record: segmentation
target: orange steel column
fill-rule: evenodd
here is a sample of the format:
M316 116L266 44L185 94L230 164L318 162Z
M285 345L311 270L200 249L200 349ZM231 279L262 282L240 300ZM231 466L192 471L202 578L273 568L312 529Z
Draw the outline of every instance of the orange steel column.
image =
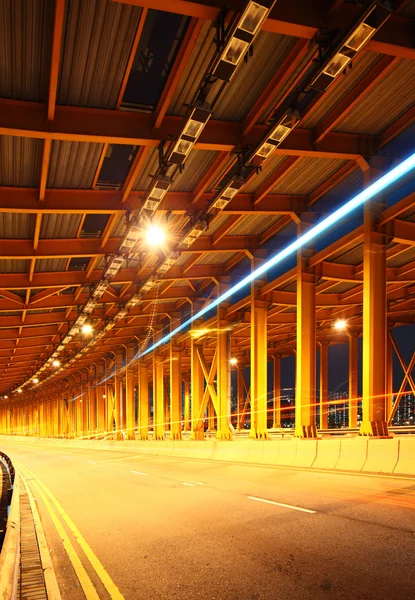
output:
M203 419L204 415L199 415L203 404L204 386L204 376L197 350L198 347L201 347L201 342L197 340L194 333L191 338L191 428L191 438L197 440L205 440ZM196 332L200 323L193 322L193 331Z
M149 392L148 371L146 363L144 361L140 360L138 364L138 439L143 440L148 440L149 416Z
M135 439L135 369L133 365L127 367L126 378L126 397L125 402L126 406L125 410L126 416L126 439ZM135 347L127 347L126 354L127 366L133 361L135 354Z
M105 384L101 383L105 377L105 365L102 363L98 363L96 367L96 391L97 413L97 433L100 434L106 432L106 403Z
M349 333L349 424L348 422L350 428L357 428L358 408L358 334L353 332Z
M387 342L386 372L386 393L387 391L386 399L386 416L390 415L392 410L393 388L393 346L391 338L391 334L388 333Z
M116 437L118 439L122 439L122 433L121 435L123 417L122 413L123 403L122 399L123 395L123 386L122 377L119 373L123 366L123 351L117 351L115 358L115 365L114 388L114 414Z
M171 337L170 346L170 439L177 440L182 439L182 379L181 356L181 348L176 345L176 340ZM174 321L174 327L178 326L180 322L177 318Z
M312 249L301 248L297 254L297 334L296 367L295 421L295 437L317 437L315 404L316 398L316 334L315 311L315 274L308 271L308 259L313 253ZM312 225L303 221L298 224L298 235L302 234Z
M164 360L164 356L153 351L153 439L164 440ZM156 331L154 335L154 342L158 341L161 335L161 331Z
M364 239L363 304L363 382L362 405L362 422L360 428L360 435L377 436L388 436L386 404L386 357L387 335L386 298L386 243L385 234L375 231L379 213L384 209L384 203L372 200L364 205ZM367 182L372 173L369 170Z
M230 354L231 343L229 322L225 319L225 312L230 303L223 303L217 307L217 373L216 377L217 383L217 425L216 438L219 439L231 440L233 435L233 427L231 423L231 367L230 363L231 353ZM217 292L218 296L225 292L229 288L230 278L222 278L217 287Z
M281 428L281 364L281 359L280 355L274 355L273 358L273 428Z
M251 333L250 354L251 358L250 367L250 377L251 383L250 390L251 422L249 438L265 439L269 438L267 427L267 397L268 393L267 386L267 305L265 301L260 301L257 299L260 293L261 288L265 283L265 279L253 281L251 285ZM266 259L266 255L265 251L257 251L251 259L251 269L252 271L263 263Z
M329 342L324 341L319 343L320 355L320 367L319 390L320 396L319 409L320 413L319 418L319 425L320 429L328 429L328 352Z
M190 380L186 377L183 381L184 404L184 430L188 432L191 428L190 417Z

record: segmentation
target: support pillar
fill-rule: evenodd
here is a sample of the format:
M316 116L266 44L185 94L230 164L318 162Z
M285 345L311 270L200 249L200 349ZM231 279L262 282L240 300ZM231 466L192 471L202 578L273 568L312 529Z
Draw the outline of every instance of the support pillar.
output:
M145 364L141 359L138 364L138 439L143 440L148 440L149 416L149 393L148 372L146 362Z
M310 248L300 248L297 254L297 337L296 360L295 426L295 436L302 438L317 437L315 404L316 400L316 337L315 314L315 274L308 268L309 259L315 252ZM311 223L301 221L296 228L299 236L303 234L311 227Z
M386 415L388 416L392 413L393 390L393 346L391 337L393 332L388 332L387 343L386 371Z
M350 333L349 338L349 424L348 422L350 428L357 428L358 414L358 333Z
M362 405L362 421L360 429L360 435L376 436L388 436L386 405L386 367L387 329L386 306L386 235L376 231L378 216L384 208L384 203L378 200L371 200L364 205L364 245L363 298L363 382ZM371 171L366 174L366 183L370 183Z
M132 365L127 367L126 376L126 396L125 401L126 439L131 440L135 439L135 370ZM127 366L133 361L135 354L135 347L127 347L126 355Z
M281 363L281 359L280 355L274 355L273 358L273 428L281 428L281 368L280 370Z
M181 348L177 346L173 337L170 342L170 439L175 440L182 439L182 384L181 361ZM177 327L180 322L176 318L174 322L174 327Z
M190 416L190 380L186 377L183 382L184 402L184 431L190 431L191 427Z
M328 389L328 350L329 346L328 342L322 341L324 342L319 342L320 356L320 370L319 391L320 395L319 402L319 425L320 429L328 429Z
M105 377L105 368L104 364L97 364L96 370L97 380L96 390L97 410L97 434L100 435L107 431L106 422L106 399L105 384L101 383Z
M194 335L192 335L191 342L191 424L192 428L191 433L191 438L197 440L204 440L205 436L204 435L203 414L199 415L203 405L204 385L204 377L197 350L199 345L201 348L201 344ZM193 323L193 330L197 331L198 327L201 323Z
M231 440L232 438L234 429L231 423L231 366L230 362L231 354L231 343L229 322L225 320L225 311L229 304L223 302L217 309L217 373L216 377L217 383L217 405L216 409L217 415L217 428L216 437L219 439ZM225 292L229 287L228 281L221 281L217 287L218 296Z
M163 379L164 367L164 357L156 352L154 352L153 355L153 439L160 440L164 440L164 383ZM154 341L157 341L156 336Z
M239 366L237 372L237 430L244 430L244 407L245 403L244 396L245 383L244 381L243 366Z
M250 351L251 355L250 370L250 376L251 382L250 391L251 421L249 438L268 439L269 437L267 426L267 399L268 395L267 382L267 306L266 302L257 300L261 290L266 281L265 279L257 279L251 283L251 340ZM251 259L251 272L258 267L266 260L266 251L257 251Z
M114 408L115 406L114 415L115 423L116 439L122 439L123 417L123 384L122 377L120 373L123 367L124 361L124 354L122 350L116 353L115 358L115 366L114 389L115 398L114 399Z

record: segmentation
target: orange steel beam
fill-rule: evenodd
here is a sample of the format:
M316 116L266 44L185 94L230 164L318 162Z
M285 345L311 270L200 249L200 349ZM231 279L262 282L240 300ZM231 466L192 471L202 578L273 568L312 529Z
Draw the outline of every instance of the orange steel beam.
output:
M100 156L95 172L91 187L93 189L96 187L101 169L108 149L109 144L108 143L104 143L102 147L102 148Z
M264 182L258 190L254 195L254 204L259 203L292 169L298 164L302 157L290 157L285 160Z
M52 141L49 139L45 139L43 143L42 159L41 168L40 182L39 191L39 200L42 201L44 200L45 196L50 158Z
M51 62L49 84L47 119L53 122L55 114L56 100L61 49L62 38L65 6L65 0L55 0L54 24L53 33L51 57Z
M67 239L63 240L47 239L39 240L38 249L36 255L34 254L33 245L33 241L27 240L0 240L0 259L13 258L23 258L30 259L34 256L37 258L60 257L70 257L97 256L109 253L114 253L118 250L120 238L112 238L106 243L105 247L101 247L101 240L89 239Z
M213 181L218 177L226 165L228 161L230 156L229 152L221 152L215 160L211 167L209 168L192 194L192 203L196 203L203 195L210 186ZM236 162L236 158L232 161L232 165Z
M50 289L45 290L41 292L40 292L32 297L29 302L28 305L32 308L34 304L36 304L54 295L58 294L66 289L70 286L59 286L61 287Z
M176 90L180 79L186 67L192 51L199 36L204 23L203 19L192 18L188 26L174 63L168 77L154 114L154 128L158 129L161 125L170 104L172 98Z
M225 236L230 233L231 229L245 216L242 215L231 215L225 223L214 233L213 238L213 244L214 246L219 243L220 240Z
M112 232L117 222L117 215L113 214L109 216L109 218L104 230L101 240L101 248L104 248L108 242Z
M380 80L386 76L390 71L396 67L398 59L388 56L384 56L370 69L369 73L365 76L337 103L333 109L315 129L315 138L316 142L321 141L354 107L359 102L376 86L378 85Z
M244 120L242 126L242 131L243 135L247 135L262 116L269 105L270 100L276 93L276 91L283 89L284 85L288 82L292 75L300 64L306 54L308 49L308 43L301 39L295 42L294 46L278 68L276 72ZM278 104L281 104L281 99L279 99ZM291 84L289 89L293 89ZM271 109L275 110L276 106ZM286 96L287 92L283 95Z
M326 21L327 4L324 0L305 1L300 4L291 2L287 0L279 0L275 5L269 17L263 25L262 30L296 37L311 40ZM412 20L393 15L365 47L367 50L409 58L415 58L412 34ZM168 2L164 0L111 0L117 2L161 10L206 20L215 20L222 9L207 1L172 0ZM351 24L356 20L360 11L357 6L349 6L344 2L339 10L335 12L336 22L340 23ZM227 4L232 11L240 11L245 4L241 0L232 0Z
M18 295L6 290L2 289L0 289L0 298L4 298L15 304L17 304L19 307L24 308L24 303L22 298Z
M141 36L145 21L147 16L148 10L147 8L142 8L133 42L122 81L116 105L116 109L119 109L122 103L122 101L131 71L132 66L135 58L136 53Z
M44 139L104 143L125 144L155 147L162 141L177 133L182 121L180 117L166 116L161 127L156 130L152 127L152 114L112 110L62 106L57 106L53 131L51 131L45 118L44 104L4 99L0 99L0 134ZM373 136L349 134L330 132L321 143L314 143L312 130L296 128L275 152L282 154L301 156L314 156L349 159L356 159L362 155L369 156L374 154L375 149ZM195 148L202 150L230 151L241 143L240 133L241 123L211 120L207 124ZM268 128L264 125L255 125L249 135L244 138L244 144L257 144Z
M34 232L33 245L33 250L36 251L38 247L39 239L40 234L42 217L42 213L37 213L36 216Z
M138 150L131 166L125 182L122 189L122 195L121 202L124 203L126 202L129 196L138 174L142 167L147 155L148 151L148 147L140 147Z
M131 191L128 199L124 204L121 200L121 192L101 190L66 190L50 189L46 190L45 200L40 205L37 198L37 190L33 188L22 188L2 187L2 199L0 207L0 212L43 214L108 214L116 218L121 214L141 208L143 192ZM297 212L307 209L307 196L302 196L275 194L267 194L265 198L258 203L254 205L254 194L239 193L224 210L223 213L234 214L244 213L269 214ZM160 212L168 212L179 215L187 215L193 196L192 192L168 192L160 206ZM203 208L203 201L194 206L194 212ZM211 196L206 195L206 200Z

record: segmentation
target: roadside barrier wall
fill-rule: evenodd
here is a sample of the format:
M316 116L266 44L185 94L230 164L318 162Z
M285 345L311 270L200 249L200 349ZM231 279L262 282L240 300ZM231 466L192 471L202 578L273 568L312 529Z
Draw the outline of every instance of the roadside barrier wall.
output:
M85 447L106 450L114 450L175 458L202 459L244 464L253 464L326 470L407 475L415 475L415 434L387 439L380 439L356 437L311 440L307 439L255 440L238 439L231 441L208 439L204 441L185 440L179 441L154 441L82 440L26 437L22 436L0 436L0 451L2 439L6 441L12 439L34 445L41 443L64 448L71 447L78 448Z

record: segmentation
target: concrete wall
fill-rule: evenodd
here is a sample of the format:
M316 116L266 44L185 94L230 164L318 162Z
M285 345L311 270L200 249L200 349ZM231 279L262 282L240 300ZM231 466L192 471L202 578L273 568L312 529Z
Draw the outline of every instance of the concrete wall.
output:
M83 447L136 453L140 452L151 455L195 459L205 459L228 462L330 470L407 475L415 475L415 435L389 439L376 439L357 437L352 438L308 440L298 439L260 441L252 440L218 441L214 440L196 441L185 440L181 441L143 441L81 440L38 438L18 436L0 436L0 450L2 440L9 441L13 439L34 445L38 443L64 447Z

